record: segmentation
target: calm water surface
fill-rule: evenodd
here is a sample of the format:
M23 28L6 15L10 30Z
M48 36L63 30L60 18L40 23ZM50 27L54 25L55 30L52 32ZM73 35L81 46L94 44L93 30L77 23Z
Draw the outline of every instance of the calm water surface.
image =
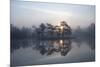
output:
M95 59L95 48L93 43L91 42L93 41L81 41L68 39L64 40L34 40L30 39L26 40L22 39L24 40L12 40L11 43L11 65L15 66L30 65L44 64L59 63L65 63L80 62L85 62L94 61Z

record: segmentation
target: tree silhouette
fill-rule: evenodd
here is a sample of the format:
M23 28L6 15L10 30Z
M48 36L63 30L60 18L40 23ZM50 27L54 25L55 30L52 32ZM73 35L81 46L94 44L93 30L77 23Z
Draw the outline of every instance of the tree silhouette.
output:
M41 23L40 26L39 30L40 28L40 37L44 37L44 31L46 27L44 23Z

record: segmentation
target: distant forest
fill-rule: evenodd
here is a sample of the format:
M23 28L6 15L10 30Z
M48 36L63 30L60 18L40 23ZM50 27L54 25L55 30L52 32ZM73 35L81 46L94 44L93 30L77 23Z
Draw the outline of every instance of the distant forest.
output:
M46 37L57 36L55 37L64 36L62 37L70 36L70 35L79 39L89 39L89 38L94 40L95 38L95 25L96 24L92 23L86 28L82 28L79 26L75 29L71 29L71 27L64 21L63 20L60 24L60 26L57 25L55 26L51 24L47 23L43 24L45 23L42 23L37 27L33 25L33 26L29 28L25 27L21 28L21 29L17 27L12 24L10 25L11 29L10 27L11 30L10 33L11 31L10 36L11 34L11 39L20 39L33 38L33 39L36 38L42 37Z

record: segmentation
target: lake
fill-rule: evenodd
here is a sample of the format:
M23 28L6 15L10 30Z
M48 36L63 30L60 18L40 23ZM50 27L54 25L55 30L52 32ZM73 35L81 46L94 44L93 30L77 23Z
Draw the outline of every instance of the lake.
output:
M20 40L11 40L11 66L18 66L33 65L48 64L64 63L68 63L81 62L86 62L95 61L95 44L91 41L77 40L71 39L67 39L61 40L63 39L57 40L42 40L26 39L22 39Z

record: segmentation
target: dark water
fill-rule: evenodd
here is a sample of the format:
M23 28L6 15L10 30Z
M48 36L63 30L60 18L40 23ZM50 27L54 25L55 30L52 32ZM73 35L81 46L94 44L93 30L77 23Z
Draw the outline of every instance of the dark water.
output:
M26 40L22 39L24 40L12 40L11 43L11 65L15 66L24 65L31 65L44 64L59 63L65 63L80 62L87 62L94 61L95 59L95 46L93 42L93 41L72 40L71 39L61 40L34 40L30 39Z

